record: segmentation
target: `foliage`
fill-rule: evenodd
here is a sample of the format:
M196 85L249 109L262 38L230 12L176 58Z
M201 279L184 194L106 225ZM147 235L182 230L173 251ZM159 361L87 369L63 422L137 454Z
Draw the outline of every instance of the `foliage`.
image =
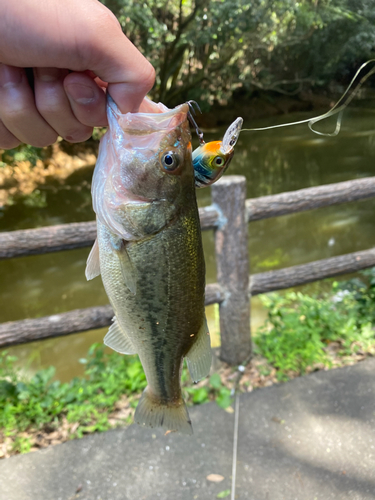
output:
M372 0L276 0L169 0L145 0L141 3L134 0L102 0L114 13L119 20L124 32L152 63L156 69L157 79L153 97L169 105L189 99L195 99L207 106L217 100L223 102L239 91L249 94L257 89L278 91L284 93L294 93L314 85L326 85L336 76L340 81L346 72L351 73L356 66L373 56L375 43L375 33L372 27L375 20L375 9Z
M201 404L209 401L210 399L215 398L217 404L224 409L230 406L232 402L231 393L230 389L224 386L218 373L213 374L209 379L209 383L207 385L193 386L187 386L186 382L189 380L189 375L185 369L182 376L182 382L184 385L184 392L185 400L194 404Z
M332 358L329 353L328 347L334 343L338 346L338 356L347 356L357 352L375 353L375 334L373 325L375 325L375 269L368 272L362 273L363 279L359 278L348 281L333 284L332 292L321 297L311 297L305 294L292 292L284 295L276 294L270 294L260 298L268 310L268 319L266 325L258 330L255 341L258 350L271 364L278 369L278 379L283 380L287 379L290 372L296 372L302 374L318 365L328 367L332 366Z
M14 366L16 358L7 356L6 352L1 353L0 362L0 428L4 429L5 435L11 435L15 432L22 432L31 427L41 428L46 425L57 425L64 415L68 422L78 422L79 426L76 433L79 438L86 432L102 431L109 428L108 415L122 394L132 395L141 391L146 385L145 378L141 364L137 358L105 354L101 345L95 344L90 348L88 360L80 360L86 364L85 378L75 378L69 383L62 383L58 380L53 381L54 367L39 371L29 380L25 380L17 371Z
M42 148L38 148L30 145L22 144L13 149L7 150L2 152L0 156L1 164L8 165L13 165L21 161L29 161L33 167L36 165L37 160L42 158L45 156L45 152L43 152Z
M64 417L70 423L79 424L70 437L81 437L85 433L108 430L111 426L108 417L115 407L116 402L124 395L129 396L131 406L136 406L137 397L146 386L146 381L142 366L137 356L121 356L116 353L106 353L101 344L94 344L89 351L87 359L80 360L85 366L85 378L75 378L69 383L62 383L57 380L53 380L55 371L53 367L38 371L29 381L22 377L15 367L16 358L4 352L0 353L0 427L6 436L17 436L13 446L15 451L26 452L31 448L27 437L22 437L22 432L32 428L58 427ZM230 390L223 386L217 373L212 376L207 386L203 387L191 386L191 380L185 368L182 379L187 386L184 396L189 403L200 404L216 396L218 404L224 408L231 404Z
M357 320L359 325L369 322L373 325L375 325L375 267L361 272L359 277L346 281L341 282L336 284L337 289L343 293L347 291L351 292L357 304L358 311Z

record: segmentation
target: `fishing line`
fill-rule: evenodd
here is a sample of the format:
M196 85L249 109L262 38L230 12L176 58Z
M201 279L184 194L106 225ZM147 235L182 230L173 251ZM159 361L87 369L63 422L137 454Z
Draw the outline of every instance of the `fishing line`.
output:
M366 73L360 80L350 95L347 95L353 86L359 75L365 67L372 63L375 63L375 59L370 59L360 66L344 93L332 108L327 112L319 116L294 122L258 128L241 129L241 132L248 131L263 131L278 128L292 126L307 123L311 131L319 135L328 136L337 136L341 129L342 117L343 111L350 103L368 78L375 73L375 66ZM313 128L314 124L337 114L338 114L335 130L330 133L321 132Z
M236 392L235 401L235 410L234 433L233 447L232 476L231 499L231 500L235 500L236 475L237 463L237 453L238 435L239 413L239 396Z
M244 376L245 368L252 359L252 354L250 354L248 358L237 368L238 374L231 392L231 395L235 395L235 411L234 434L233 445L232 468L232 479L231 496L231 500L235 499L236 476L237 462L237 452L238 438L239 416L239 390L241 378Z

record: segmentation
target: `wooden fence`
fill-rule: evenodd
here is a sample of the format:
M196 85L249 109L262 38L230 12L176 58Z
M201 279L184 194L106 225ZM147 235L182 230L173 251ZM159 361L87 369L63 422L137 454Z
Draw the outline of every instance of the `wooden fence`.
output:
M241 176L225 176L212 187L212 205L199 210L202 230L215 230L215 249L217 264L217 283L206 285L206 305L218 303L220 308L221 358L232 365L240 364L249 357L251 350L250 327L250 296L291 287L375 266L375 248L274 271L249 275L248 236L248 222L368 198L375 197L375 178L367 178L246 200L246 179ZM0 324L0 347L4 347L109 326L113 315L111 307L107 305L68 312L36 319L30 319ZM61 225L43 228L0 233L0 259L5 259L91 246L96 238L96 222L86 222Z

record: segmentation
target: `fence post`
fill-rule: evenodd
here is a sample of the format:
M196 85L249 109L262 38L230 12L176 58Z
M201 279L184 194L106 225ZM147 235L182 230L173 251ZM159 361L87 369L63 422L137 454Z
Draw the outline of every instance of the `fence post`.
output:
M234 175L224 177L212 187L212 200L215 207L220 212L219 225L215 232L215 246L218 282L224 291L225 299L220 305L220 319L221 345L220 358L231 365L238 365L245 361L251 353L250 320L250 300L248 295L249 275L248 236L245 205L246 197L246 177Z

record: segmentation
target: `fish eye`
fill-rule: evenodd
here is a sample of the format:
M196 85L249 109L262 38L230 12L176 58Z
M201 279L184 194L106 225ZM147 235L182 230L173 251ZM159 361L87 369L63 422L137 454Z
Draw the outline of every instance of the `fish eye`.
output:
M224 161L224 159L222 157L218 156L214 158L214 164L219 167L223 165Z
M178 155L173 151L169 151L165 153L164 153L161 158L161 162L164 169L170 172L176 170L180 164L180 160Z

